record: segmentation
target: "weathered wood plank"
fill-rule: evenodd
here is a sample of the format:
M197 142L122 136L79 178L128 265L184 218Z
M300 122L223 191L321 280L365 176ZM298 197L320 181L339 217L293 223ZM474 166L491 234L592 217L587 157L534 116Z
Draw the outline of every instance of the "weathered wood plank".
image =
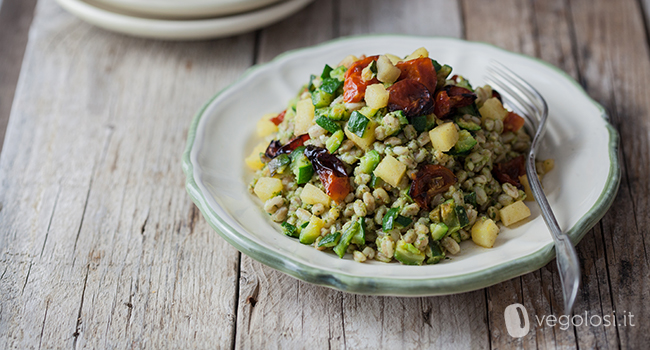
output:
M23 59L23 55L27 42L28 34L33 15L36 0L8 0L4 1L0 1L0 152L2 149L3 141L14 95L15 88L17 83Z
M300 282L242 256L238 321L237 328L237 348L281 348L309 346L319 348L390 348L409 349L435 347L446 348L485 348L489 347L486 320L485 296L482 291L446 297L417 298L376 297L347 294ZM381 1L337 2L321 1L309 7L294 19L262 31L259 60L263 62L286 49L310 45L328 39L338 33L345 35L388 32L427 35L442 35L460 37L462 32L459 3L443 1L411 1L407 2ZM304 20L310 21L310 30L291 35ZM332 31L331 23L338 24ZM445 322L438 321L445 316Z
M650 98L647 87L650 82L650 55L641 7L638 1L597 2L577 0L570 0L571 14L574 21L579 66L587 91L608 109L612 122L621 134L621 164L623 171L621 186L616 201L602 221L602 234L610 286L613 309L616 313L617 322L622 322L629 311L638 323L634 326L620 326L616 329L621 348L635 348L650 343L650 326L641 321L650 318L650 272L647 248L650 204L647 200L650 190L647 179L650 169L650 156L648 138L650 131Z
M37 9L0 165L0 259L2 307L0 313L0 344L6 348L116 347L197 348L231 347L234 341L238 253L210 229L186 194L179 162L190 117L205 100L236 77L253 62L254 34L210 42L174 43L141 40L105 32L81 22L50 1L40 1Z

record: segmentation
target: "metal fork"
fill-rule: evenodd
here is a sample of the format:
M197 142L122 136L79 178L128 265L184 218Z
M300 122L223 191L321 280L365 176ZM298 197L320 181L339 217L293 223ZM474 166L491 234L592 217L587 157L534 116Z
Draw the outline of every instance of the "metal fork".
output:
M535 163L536 154L540 141L545 133L548 114L548 107L543 97L528 83L502 64L492 61L487 70L487 82L500 92L505 102L517 112L526 118L532 128L530 131L534 131L534 135L526 161L526 173L534 197L539 205L543 217L553 237L555 244L556 260L560 276L563 292L565 314L570 315L578 291L580 280L580 269L576 251L569 237L563 233L556 219L544 193L536 172Z

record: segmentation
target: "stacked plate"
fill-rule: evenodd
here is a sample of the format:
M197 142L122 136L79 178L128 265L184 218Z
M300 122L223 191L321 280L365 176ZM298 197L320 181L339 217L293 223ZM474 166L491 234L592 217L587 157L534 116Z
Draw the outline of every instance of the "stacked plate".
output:
M229 36L258 29L278 21L300 10L314 0L56 0L62 7L73 14L90 23L108 30L141 37L176 40L196 40Z

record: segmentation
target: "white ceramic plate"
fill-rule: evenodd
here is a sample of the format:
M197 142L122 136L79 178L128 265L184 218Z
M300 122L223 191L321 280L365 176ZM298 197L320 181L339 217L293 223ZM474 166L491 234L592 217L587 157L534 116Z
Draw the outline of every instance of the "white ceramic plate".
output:
M90 4L105 8L114 12L123 12L131 15L173 19L206 18L235 14L256 9L278 2L279 0L87 0L86 2Z
M403 56L422 46L430 50L430 56L453 67L455 72L467 77L474 86L482 85L485 68L490 60L501 62L532 84L547 100L550 110L550 120L540 156L555 159L555 169L544 178L545 190L561 226L576 243L600 219L612 202L618 187L620 172L617 159L618 134L608 123L604 109L590 98L575 81L557 68L536 59L505 51L490 45L447 38L400 36L368 36L341 39L314 47L286 53L267 64L252 68L235 83L218 94L201 109L192 122L183 161L188 192L213 228L240 251L265 264L305 281L355 293L410 296L450 294L479 289L536 270L550 261L554 257L553 242L536 205L531 203L532 218L514 228L503 228L493 249L482 248L468 241L462 243L462 253L436 265L412 266L372 261L364 264L354 262L349 254L342 260L332 253L320 252L280 233L279 228L264 214L259 201L246 190L252 174L242 162L257 141L254 135L255 123L264 113L281 111L287 102L308 79L309 75L320 72L325 63L334 65L347 55L392 53Z
M300 10L314 0L287 0L275 5L251 12L231 16L207 19L189 20L171 20L144 18L131 16L113 12L94 6L79 0L56 0L60 5L68 11L84 20L101 28L140 37L173 40L194 40L223 37L242 33L261 28L278 21Z

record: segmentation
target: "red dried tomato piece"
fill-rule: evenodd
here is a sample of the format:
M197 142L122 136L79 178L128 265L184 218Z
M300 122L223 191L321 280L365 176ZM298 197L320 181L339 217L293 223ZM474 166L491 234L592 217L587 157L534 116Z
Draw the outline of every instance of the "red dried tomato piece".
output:
M361 102L364 98L366 89L368 85L379 83L376 77L368 81L364 81L361 75L364 68L373 61L377 60L379 56L371 56L359 60L353 63L345 73L344 86L343 85L344 92L343 94L345 102L352 103Z
M503 132L511 131L516 132L521 129L525 122L524 118L513 112L509 112L507 116L504 118L503 123L504 127Z
M495 164L492 172L495 178L501 183L509 183L515 186L520 189L524 189L519 180L519 176L526 174L525 165L525 159L524 155L517 156L519 157L514 158L509 161L502 163Z
M496 97L500 102L504 102L502 100L502 98L499 92L493 89L492 92L492 97Z
M448 85L438 92L435 98L435 102L434 113L438 118L443 119L451 117L456 108L468 106L472 104L476 100L477 96L468 89L458 86Z
M342 202L351 190L348 176L343 162L335 156L329 153L326 149L309 145L306 149L304 153L307 158L311 161L314 168L325 188L326 192L330 198L337 202Z
M422 115L430 114L434 106L432 96L430 92L424 84L412 79L405 79L397 82L387 89L389 92L389 96L388 107L389 111L402 110L407 117L412 117Z
M310 139L309 134L303 134L289 141L287 144L283 145L277 140L271 141L265 152L265 156L272 159L282 154L288 154L297 148L304 145L304 141L305 142Z
M396 67L400 69L401 73L398 80L411 79L423 84L429 91L432 95L435 91L437 83L437 75L431 59L427 58L418 58L407 61L397 63Z
M453 185L457 182L457 178L451 170L441 165L428 164L423 166L415 173L411 175L412 180L413 180L409 191L409 195L419 206L425 210L429 210L429 206L433 198L438 194L447 191L449 187Z
M276 116L270 119L270 121L274 123L275 125L279 125L284 120L286 113L286 108L285 110Z

